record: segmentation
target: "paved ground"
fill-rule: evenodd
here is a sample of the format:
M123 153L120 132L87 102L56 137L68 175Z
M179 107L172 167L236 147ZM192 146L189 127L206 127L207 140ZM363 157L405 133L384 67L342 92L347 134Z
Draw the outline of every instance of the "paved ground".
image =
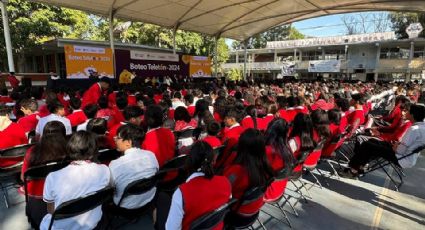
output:
M425 229L425 184L423 179L425 175L425 157L421 155L415 168L406 170L405 183L399 192L394 191L392 186L381 171L374 172L358 180L338 179L334 177L326 179L329 185L325 185L325 178L319 177L325 187L321 189L316 186L311 187L312 176L305 176L312 198L308 198L307 203L298 202L296 206L300 217L288 214L294 229L347 229L405 229L409 230L420 229ZM7 210L2 199L0 202L0 229L10 230L29 229L24 212L24 198L11 190L9 191L12 206ZM260 217L268 229L289 229L289 227L263 213ZM149 217L144 217L137 223L122 229L153 229ZM264 210L283 220L281 213L275 208L266 206ZM319 165L323 170L330 170L324 165ZM291 212L290 207L286 205L285 209ZM295 203L295 198L291 198L290 202ZM259 229L260 225L256 224L255 228ZM292 185L288 189L295 189ZM293 194L288 190L289 195Z

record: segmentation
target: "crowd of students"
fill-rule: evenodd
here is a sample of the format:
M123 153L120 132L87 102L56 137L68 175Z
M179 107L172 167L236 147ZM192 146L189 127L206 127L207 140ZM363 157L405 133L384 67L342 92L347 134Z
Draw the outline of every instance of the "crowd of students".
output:
M332 155L337 147L332 140L343 135L357 138L355 151L349 165L341 174L348 177L356 177L372 156L363 153L385 149L385 155L377 154L397 162L397 156L405 155L417 145L425 142L425 106L416 103L423 95L421 85L416 83L400 84L321 82L288 82L282 85L272 84L223 83L219 82L190 83L154 86L142 83L117 87L115 92L109 78L102 78L84 93L65 91L34 92L30 89L17 90L10 95L4 92L0 100L0 150L27 143L29 138L36 143L27 153L23 160L22 175L29 168L50 162L67 160L71 162L67 167L49 174L44 181L33 181L28 183L29 204L26 213L33 227L47 229L52 213L62 203L92 193L108 186L115 187L114 204L126 209L137 209L149 203L156 203L155 222L156 229L187 229L194 220L226 203L232 198L240 199L251 187L268 186L263 198L247 203L236 202L227 218L216 229L233 225L258 213L265 202L279 199L285 191L289 175L302 174L302 164L297 163L301 153L313 151L322 140L325 144L321 155ZM122 198L124 188L133 181L153 176L170 160L182 153L181 149L187 149L188 159L186 163L187 180L170 196L154 189L140 195ZM99 207L76 217L54 221L53 229L92 229L100 222L103 210ZM396 97L395 104L387 117L371 116L383 97ZM96 159L99 149L117 149L123 155L107 164L100 164ZM199 130L199 137L176 138L175 133L191 129ZM0 167L7 167L18 163L23 159L13 159L8 161L0 160ZM399 163L404 167L412 167L418 157L414 155L404 160L409 164ZM224 145L224 152L219 156L214 155L214 149ZM276 180L272 179L286 171L287 178ZM14 103L15 107L8 107L5 103ZM10 120L12 116L16 117L16 122Z

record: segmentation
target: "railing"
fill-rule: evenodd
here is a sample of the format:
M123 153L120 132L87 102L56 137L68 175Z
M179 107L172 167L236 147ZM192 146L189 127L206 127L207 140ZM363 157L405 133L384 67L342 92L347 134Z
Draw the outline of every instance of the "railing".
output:
M255 62L251 63L247 63L247 69L254 70L281 70L283 65L283 63L269 62ZM244 63L226 63L222 65L222 67L223 69L228 70L235 68L240 69L242 69L244 65Z

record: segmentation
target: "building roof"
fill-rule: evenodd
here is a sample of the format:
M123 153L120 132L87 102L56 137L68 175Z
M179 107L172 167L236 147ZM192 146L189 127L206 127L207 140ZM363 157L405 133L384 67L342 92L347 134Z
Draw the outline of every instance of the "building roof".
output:
M113 12L116 17L127 20L146 22L170 28L177 28L215 36L219 36L236 39L241 41L276 26L325 15L365 11L406 11L425 12L425 5L423 0L65 0L32 0L38 2L81 10L106 16Z

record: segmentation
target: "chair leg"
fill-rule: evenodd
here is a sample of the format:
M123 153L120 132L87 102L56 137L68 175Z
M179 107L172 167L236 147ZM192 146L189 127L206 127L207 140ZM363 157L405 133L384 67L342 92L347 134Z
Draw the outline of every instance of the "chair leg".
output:
M286 211L278 204L280 203L275 203L277 204L272 206L274 206L278 208L279 208L280 212L281 211L285 218L289 227L292 228L292 225L290 221L288 215L287 217Z
M288 219L286 215L286 213L283 213L284 216L288 221L286 222L288 223L286 223L283 221L277 218L271 214L266 211L262 210L260 211L275 219L280 222L284 224L288 224L287 225L292 228L291 225L291 224ZM282 210L279 206L278 204L273 204L265 203L275 207L280 209L283 212Z
M324 189L323 188L320 182L316 176L315 176L313 172L309 170L310 175L312 175L312 176L316 181L315 185L317 183L319 185L320 189ZM317 171L319 170L317 169L316 169Z
M1 189L3 193L4 203L5 201L6 208L9 208L9 200L7 188L1 183L0 182Z
M335 176L336 176L339 181L340 177L337 171L333 165L330 160L326 160L327 163L329 164L333 171Z
M281 204L278 204L282 207L283 207L287 202L293 211L295 216L298 217L299 217L299 215L295 208L294 207L286 196L282 196L282 197L281 201L283 199L286 201L282 202L284 203L280 205ZM278 202L280 203L280 201Z
M396 191L398 191L398 187L396 182L395 181L389 173L385 168L386 167L382 166L383 171L385 172L388 177L394 185Z
M294 192L298 193L301 197L300 199L302 198L306 204L307 203L308 203L306 196L302 193L301 188L302 187L298 187L295 182L291 180L291 182L296 188L296 190Z
M323 179L324 177L324 180L327 186L329 187L330 186L326 176L325 176L319 168L316 168L317 172L319 172L319 174L320 174Z
M301 184L301 185L300 189L304 188L308 194L308 198L312 199L312 196L310 192L309 193L309 189L307 189L307 183L304 182L302 178L299 179L299 180ZM311 190L311 187L310 188Z
M267 229L264 225L259 219L259 217L257 217L257 220L260 224L263 230L267 230Z

